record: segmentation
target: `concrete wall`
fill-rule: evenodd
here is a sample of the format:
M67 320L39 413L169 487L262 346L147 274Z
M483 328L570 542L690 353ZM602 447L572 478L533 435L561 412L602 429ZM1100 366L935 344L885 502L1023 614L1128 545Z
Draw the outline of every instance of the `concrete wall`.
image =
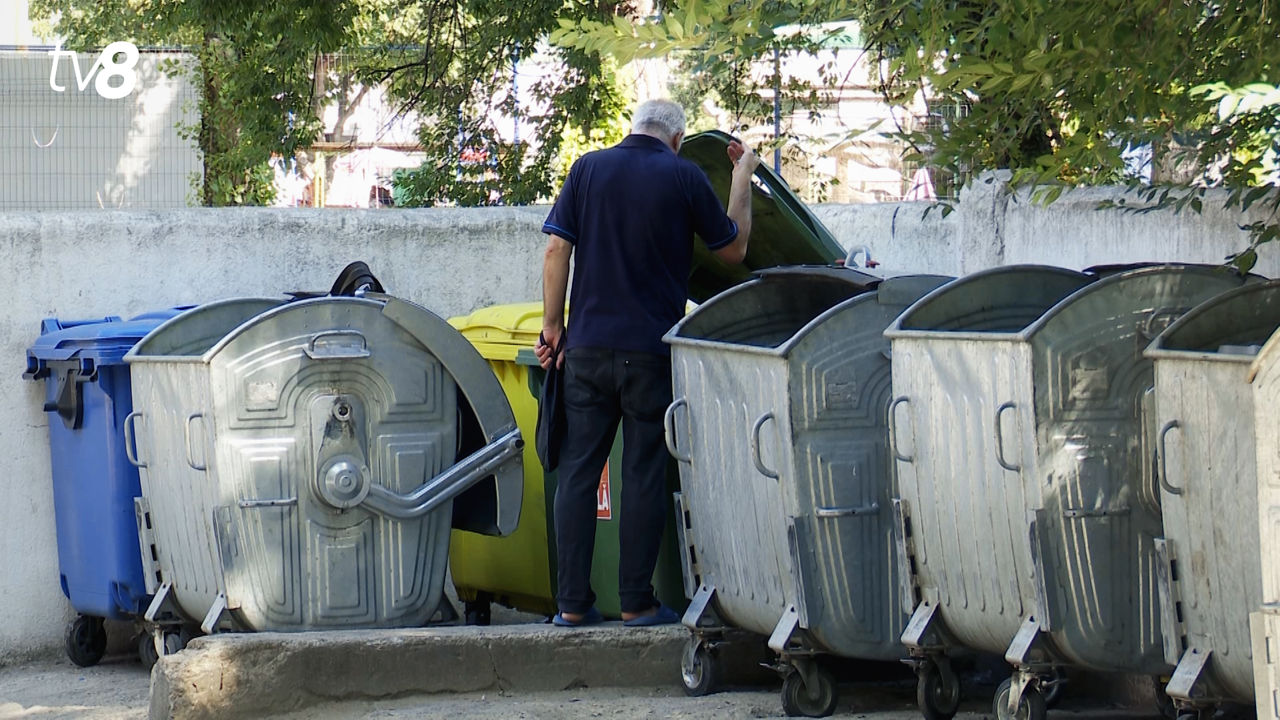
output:
M0 394L15 399L14 416L0 433L0 457L10 458L0 482L0 559L0 665L34 654L58 652L70 610L59 590L43 388L20 379L26 349L37 336L40 319L134 314L152 308L300 289L327 290L338 270L351 260L366 260L388 289L447 317L492 304L535 299L540 296L541 224L547 208L393 211L209 210L0 214L0 250L9 268L1 290L0 353L10 371L0 373ZM845 246L868 245L884 270L960 274L1000 264L1036 262L1071 266L1154 260L1217 262L1244 245L1243 217L1207 208L1205 215L1130 215L1093 209L1110 190L1073 193L1046 209L1008 192L996 177L977 182L947 218L923 204L818 206L814 209ZM1258 268L1263 274L1280 275L1277 251L1267 247Z

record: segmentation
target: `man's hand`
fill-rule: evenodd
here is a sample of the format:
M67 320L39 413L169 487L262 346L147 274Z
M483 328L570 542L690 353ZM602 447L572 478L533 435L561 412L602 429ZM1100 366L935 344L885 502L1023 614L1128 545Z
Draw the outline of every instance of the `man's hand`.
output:
M733 139L727 147L727 153L731 161L735 166L735 171L750 174L754 172L760 161L758 157L754 151L739 141Z
M563 368L564 360L564 353L560 352L557 357L556 350L561 349L564 333L564 327L544 327L535 346L535 354L541 367L545 370L549 370L553 359L557 361L557 369Z

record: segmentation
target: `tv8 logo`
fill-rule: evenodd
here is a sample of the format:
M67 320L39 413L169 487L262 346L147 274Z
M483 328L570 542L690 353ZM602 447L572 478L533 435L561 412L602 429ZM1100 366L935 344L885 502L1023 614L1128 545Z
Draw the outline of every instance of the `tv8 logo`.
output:
M82 72L76 53L62 50L60 46L51 52L53 62L50 75L50 87L57 92L64 92L67 88L58 84L57 76L62 57L68 57L74 72L78 90L84 92L92 79L96 92L105 99L112 100L122 99L134 91L137 83L136 66L140 56L138 48L132 42L116 41L107 45L86 72ZM117 56L123 56L123 60L117 62ZM118 82L113 84L112 80L119 78Z

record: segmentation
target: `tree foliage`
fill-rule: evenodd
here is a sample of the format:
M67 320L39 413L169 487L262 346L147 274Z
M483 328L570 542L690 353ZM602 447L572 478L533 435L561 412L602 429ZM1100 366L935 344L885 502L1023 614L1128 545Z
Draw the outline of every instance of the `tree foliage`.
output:
M275 154L290 163L326 132L319 117L326 104L337 103L340 116L369 85L384 84L401 110L424 118L419 137L430 159L422 168L405 176L409 196L419 203L527 202L550 193L558 180L556 159L566 128L577 128L584 137L615 122L626 102L609 62L573 49L548 50L559 69L531 87L535 108L518 107L508 91L514 62L528 61L559 18L597 19L631 11L625 3L533 0L513 4L491 0L278 0L269 4L230 0L32 0L32 17L51 21L53 31L67 38L67 48L89 49L116 40L184 48L196 53L196 82L201 92L199 128L192 128L205 162L200 194L205 205L264 204L272 199L270 159ZM521 118L537 144L505 141L495 122L501 116ZM329 140L346 140L341 122L329 132ZM487 163L463 163L463 154L485 156ZM342 52L341 66L325 59Z
M319 120L312 111L313 87L310 70L316 54L338 49L345 38L356 5L341 1L253 3L240 0L213 2L158 0L32 0L31 16L57 20L52 29L67 39L67 48L84 49L101 46L115 40L129 40L139 44L183 47L195 53L194 80L200 91L199 126L188 130L197 137L205 169L199 188L202 202L208 205L264 204L273 198L272 175L267 164L273 152L289 158L312 142L319 130Z
M554 44L612 58L622 65L644 58L668 57L677 69L674 96L696 117L704 100L710 99L730 114L732 131L772 122L775 93L779 99L781 115L789 117L799 109L817 115L829 101L822 89L839 85L833 62L819 64L817 82L784 74L780 64L788 56L803 52L817 57L834 31L821 28L822 24L839 17L842 2L783 0L687 0L676 3L660 3L661 14L651 17L618 15L606 20L562 17L549 37ZM785 127L777 146L799 139Z
M1280 32L1274 3L1251 0L1102 0L1069 4L1054 0L831 0L815 4L797 0L685 0L672 4L659 22L637 25L580 23L561 26L559 37L576 46L628 57L694 50L716 59L730 53L750 55L754 46L783 43L800 52L811 51L792 39L778 39L773 27L855 19L863 30L869 60L881 70L881 90L888 101L903 104L922 91L935 107L957 108L946 121L901 134L920 160L961 177L985 169L1012 168L1014 184L1037 186L1039 199L1052 201L1066 185L1127 183L1140 193L1140 206L1199 208L1206 187L1229 187L1231 207L1267 202L1272 215L1253 226L1255 243L1272 239L1277 207L1275 160L1279 107L1269 93L1278 80L1275 58L1280 57ZM1148 168L1135 167L1132 150L1145 149L1151 159ZM1247 266L1253 256L1246 252L1236 260Z

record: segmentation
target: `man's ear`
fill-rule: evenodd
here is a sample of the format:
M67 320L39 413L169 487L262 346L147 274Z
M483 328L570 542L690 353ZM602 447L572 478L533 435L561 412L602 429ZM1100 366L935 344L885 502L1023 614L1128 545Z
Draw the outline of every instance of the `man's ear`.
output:
M682 145L683 140L684 136L684 132L683 131L676 133L672 139L672 150L678 154Z

